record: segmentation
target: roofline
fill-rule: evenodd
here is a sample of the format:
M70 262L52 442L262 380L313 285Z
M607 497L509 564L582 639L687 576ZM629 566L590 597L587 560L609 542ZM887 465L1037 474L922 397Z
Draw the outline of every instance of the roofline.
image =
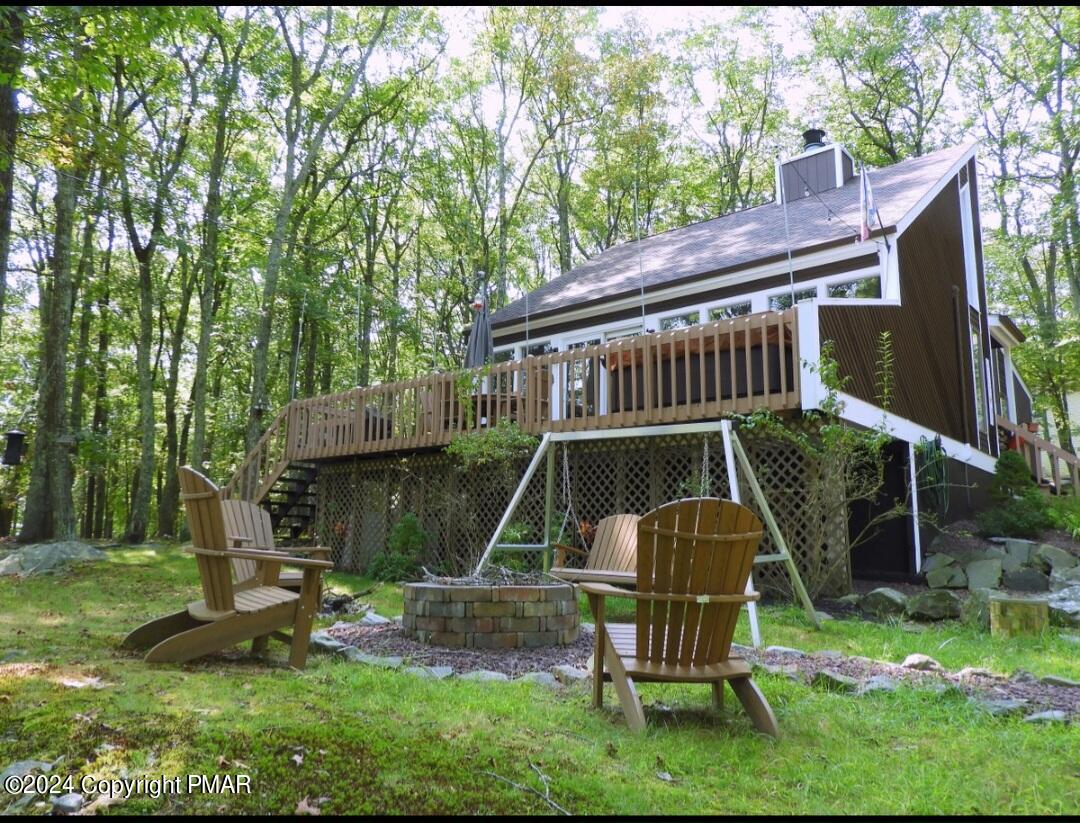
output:
M998 331L1004 336L1008 338L1012 345L1018 345L1026 341L1026 335L1022 332L1008 314L989 314L989 324L991 333Z
M753 282L761 278L786 271L787 255L785 251L768 257L758 258L738 264L652 285L645 288L643 293L661 298L669 297L665 292L677 292L689 285L727 275L732 275L732 285L742 282L733 276L780 263L778 270L757 272L744 282ZM606 306L605 314L624 308L618 304L636 305L641 299L641 290L629 290L580 302L570 305L528 314L529 324L537 323L544 324L556 318L570 320L577 314L593 315L598 306ZM803 247L792 251L792 260L801 260L819 253L846 246L852 250L851 254L837 255L836 260L863 256L869 253L865 248L872 240L894 234L896 228L891 225L873 232L869 241L858 243L847 237ZM524 328L525 316L518 316L513 318L498 321L492 320L492 328L505 333L514 331L517 326Z
M980 144L976 138L971 145L950 167L948 171L941 176L935 184L931 186L909 211L896 222L897 235L902 234L930 204L945 187L974 156Z

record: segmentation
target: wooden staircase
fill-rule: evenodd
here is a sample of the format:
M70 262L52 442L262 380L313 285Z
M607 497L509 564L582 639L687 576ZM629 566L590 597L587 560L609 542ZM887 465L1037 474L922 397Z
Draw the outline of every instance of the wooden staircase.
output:
M243 500L260 505L270 512L275 537L296 541L309 531L315 515L315 484L318 468L315 463L291 459L289 445L289 419L292 403L279 412L256 445L245 457L223 490L225 497Z
M315 486L317 474L317 464L301 462L290 462L259 503L270 512L272 525L276 536L295 541L299 539L309 530L315 515Z

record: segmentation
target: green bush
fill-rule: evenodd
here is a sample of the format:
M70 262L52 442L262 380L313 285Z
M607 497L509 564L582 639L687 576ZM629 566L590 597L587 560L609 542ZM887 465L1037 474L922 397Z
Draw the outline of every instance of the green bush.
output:
M495 426L476 432L462 434L454 438L445 451L458 461L461 466L466 469L488 466L493 464L510 465L521 459L530 457L534 454L539 442L537 438L522 431L516 422L501 418Z
M376 556L369 565L367 571L368 576L375 580L396 582L416 578L420 571L420 557L428 542L429 536L422 527L417 517L412 513L405 513L388 535L387 551Z
M1049 498L1047 502L1047 513L1052 528L1064 530L1070 534L1075 540L1080 540L1080 497L1071 496L1060 496Z
M1030 470L1024 457L1017 452L1009 450L1002 453L996 462L995 474L988 491L995 504L977 515L976 520L980 533L985 536L1023 537L1032 538L1038 537L1043 530L1052 526L1052 521L1048 511L1047 499L1040 491L1031 476Z

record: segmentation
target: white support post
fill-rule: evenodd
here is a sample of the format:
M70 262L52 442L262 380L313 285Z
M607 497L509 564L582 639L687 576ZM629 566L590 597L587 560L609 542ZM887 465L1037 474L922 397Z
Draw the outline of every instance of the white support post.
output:
M724 445L726 466L731 500L741 504L741 495L738 485L735 457L731 440L731 424L730 420L723 420L721 429ZM747 606L752 642L754 648L761 648L761 637L756 602L747 602ZM748 578L744 594L755 594L752 577L753 568Z
M801 407L806 410L819 408L825 394L820 378L820 335L817 302L809 301L796 304L798 337L798 350L800 362L796 365L799 369Z
M922 569L922 560L921 539L919 523L919 510L918 491L915 448L913 443L909 442L909 468L912 518L913 522L915 558L915 573L920 573Z

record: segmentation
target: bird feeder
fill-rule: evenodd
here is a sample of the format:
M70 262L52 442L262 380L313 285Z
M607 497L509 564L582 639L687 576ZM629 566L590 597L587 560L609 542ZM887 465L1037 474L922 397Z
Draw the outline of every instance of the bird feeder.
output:
M21 462L25 437L25 433L18 430L11 430L6 433L6 443L2 463L5 465L17 465Z

